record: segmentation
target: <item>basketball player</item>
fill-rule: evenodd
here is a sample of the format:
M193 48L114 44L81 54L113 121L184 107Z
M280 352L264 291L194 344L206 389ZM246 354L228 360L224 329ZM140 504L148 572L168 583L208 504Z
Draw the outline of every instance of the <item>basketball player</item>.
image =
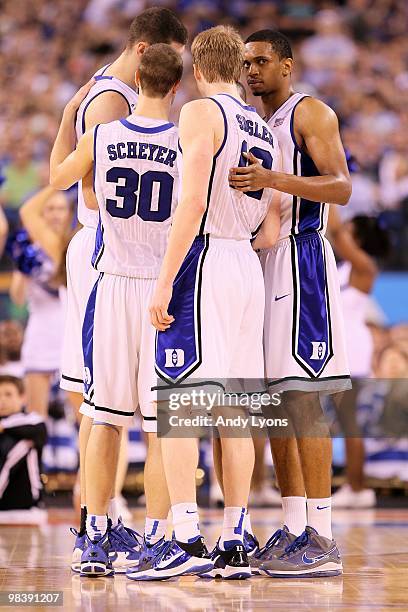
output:
M249 167L232 168L230 175L230 184L244 193L249 190L271 187L282 192L280 240L275 247L262 255L264 271L266 296L265 328L264 333L266 370L270 389L283 392L283 402L295 428L296 438L271 438L274 463L282 495L285 528L278 531L258 554L257 564L272 576L316 576L335 575L342 572L341 559L331 532L331 440L323 419L318 392L338 392L350 387L348 366L346 356L337 272L331 247L324 237L328 211L327 202L345 205L350 197L350 179L335 113L321 101L294 91L291 82L293 59L290 43L284 35L271 29L253 33L246 41L246 56L244 66L248 84L253 94L262 98L265 117L271 131L280 141L283 172L278 173L265 167L251 154Z
M263 278L259 260L251 246L250 238L267 215L272 196L271 190L261 190L243 195L228 186L228 169L240 160L244 151L255 151L269 168L276 167L277 147L269 129L253 108L240 99L237 86L244 56L244 45L238 33L230 27L219 26L200 33L192 44L194 74L200 94L207 97L184 105L180 117L180 148L182 160L182 190L150 311L153 324L159 330L156 343L156 370L162 380L171 385L193 378L209 380L246 378L263 379L263 356L262 339L264 300ZM248 578L251 574L247 555L243 546L244 522L254 461L254 449L251 437L229 437L228 432L219 429L223 454L224 523L221 536L209 560L200 531L196 499L195 475L198 459L198 444L195 438L162 437L162 453L171 502L175 539L161 555L135 572L134 579L147 580L195 572L207 577ZM277 233L278 214L275 202L257 242L267 244L268 232ZM231 411L240 414L240 407L233 407Z
M121 428L130 422L139 402L146 430L151 432L155 419L155 407L150 389L154 383L154 330L149 321L148 307L165 248L177 191L177 130L167 119L182 72L182 57L168 44L156 44L145 50L135 77L141 92L135 110L128 118L88 130L79 141L75 151L68 144L75 104L67 105L51 157L51 181L56 188L66 189L94 169L95 190L100 217L100 223L92 262L100 275L89 297L83 325L83 345L86 377L85 398L94 403L95 414L87 448L85 469L88 513L86 521L87 546L81 557L81 574L91 576L110 575L113 571L109 558L110 536L106 514L118 458ZM159 488L157 494L166 499L166 489Z
M98 211L87 208L86 204L95 202L92 183L92 173L83 178L79 186L78 205L78 217L83 229L76 234L69 245L67 256L67 280L68 298L64 342L61 387L76 394L72 404L81 406L82 419L79 434L80 456L81 522L73 554L72 569L79 571L81 555L85 540L86 502L84 459L91 428L94 410L88 399L82 403L84 368L82 348L82 325L89 295L98 277L98 273L91 265L96 236L101 237L101 230L97 231L99 220ZM135 89L134 76L145 50L152 44L162 42L168 43L179 52L183 52L187 37L187 30L169 9L153 7L144 11L134 19L131 25L126 48L116 60L96 73L95 82L79 107L75 122L75 129L77 139L96 124L105 123L127 116L136 105L138 97ZM160 473L156 473L150 456L155 453L154 440L151 439L145 466L145 486L149 488L149 482L153 480L159 488ZM115 569L129 556L135 543L119 526L124 548L118 551ZM154 519L164 519L152 505L154 492L147 492L148 516ZM117 524L118 513L114 499L112 499L109 516ZM160 529L156 531L156 536L159 540L166 523L160 522ZM164 476L161 483L165 489ZM149 532L152 527L146 526Z

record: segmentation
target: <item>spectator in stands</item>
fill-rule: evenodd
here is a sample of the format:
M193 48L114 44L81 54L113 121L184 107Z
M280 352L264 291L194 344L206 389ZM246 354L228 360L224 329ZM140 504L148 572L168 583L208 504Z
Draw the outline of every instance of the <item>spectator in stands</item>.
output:
M22 352L27 392L27 406L29 411L36 411L45 417L48 409L49 390L52 376L59 371L64 313L65 287L65 255L71 232L72 217L70 205L66 195L47 186L26 202L21 209L21 219L31 239L23 249L23 253L18 259L19 269L14 272L10 292L12 300L19 305L28 304L29 317L24 339ZM29 251L31 259L27 263Z
M0 192L0 202L5 208L18 209L23 201L34 191L38 189L40 182L39 170L38 166L33 160L33 142L28 138L25 140L16 142L10 150L10 161L6 165L3 170L5 181Z
M46 428L43 420L38 414L25 412L25 402L24 387L21 379L12 376L0 375L0 523L42 523L46 518L46 512L39 507L41 498L42 486L40 475L41 452L46 440Z

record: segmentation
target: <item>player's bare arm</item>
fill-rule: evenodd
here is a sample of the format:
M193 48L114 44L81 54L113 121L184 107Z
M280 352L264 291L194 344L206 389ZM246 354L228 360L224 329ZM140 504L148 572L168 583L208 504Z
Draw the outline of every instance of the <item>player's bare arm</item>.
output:
M48 201L56 192L55 187L47 186L26 201L20 209L19 213L22 222L25 228L28 232L32 241L40 245L50 258L58 265L60 261L64 241L58 233L52 230L50 226L44 222L43 215L44 207Z
M336 254L342 259L351 263L352 267L353 286L366 293L371 291L374 281L378 273L378 269L374 259L367 254L357 243L350 232L341 221L339 214L335 207L331 207L328 220L328 231L333 248Z
M220 112L215 108L215 104L208 100L198 100L188 103L183 107L180 115L179 130L180 143L183 153L183 171L181 197L174 216L166 252L150 308L151 322L158 330L163 331L168 328L174 319L168 312L168 306L171 299L173 282L192 243L199 231L201 221L207 205L207 197L214 152L218 149L223 136L223 121Z
M91 79L87 84L80 88L77 92L64 108L63 115L57 136L50 157L50 185L57 189L66 189L86 175L92 167L93 160L92 155L93 132L85 133L78 143L76 150L75 148L76 138L74 125L76 113L82 101L86 96L94 83L94 79Z
M333 110L321 101L313 98L305 98L296 108L294 118L294 125L295 137L299 147L309 154L321 176L303 177L267 170L261 164L252 154L247 155L250 165L245 167L231 169L229 178L231 186L244 192L261 188L270 187L315 202L328 202L341 205L346 205L351 194L351 183L343 147L340 136L337 117Z
M121 94L115 91L105 91L94 97L87 107L84 115L85 125L85 130L87 131L99 124L103 124L126 117L130 113L128 103ZM97 210L98 206L95 194L93 190L93 171L91 170L82 180L82 193L85 204L89 209Z
M252 244L254 250L271 248L278 240L280 231L280 193L274 189L271 202L269 206L268 212L256 237Z
M93 150L94 130L85 133L80 139L75 150L71 139L71 149L69 152L67 146L68 142L63 140L70 130L69 125L64 126L64 118L61 125L59 134L62 133L61 139L55 141L50 160L50 185L55 188L63 190L67 189L84 177L92 169L93 161Z

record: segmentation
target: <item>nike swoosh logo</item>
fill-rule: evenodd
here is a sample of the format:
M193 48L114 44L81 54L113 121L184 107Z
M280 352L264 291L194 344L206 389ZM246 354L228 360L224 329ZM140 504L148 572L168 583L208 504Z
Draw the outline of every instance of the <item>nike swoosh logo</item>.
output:
M331 506L325 506L323 507L317 506L317 509L320 510L326 509L330 507Z
M197 512L195 511L188 511L187 509L186 513L189 514L194 514Z
M185 553L186 552L182 551L181 552L171 557L170 559L166 560L167 564L164 560L159 563L155 569L158 570L162 569L166 569L169 565L173 564L176 560L180 559Z
M334 549L332 549L327 552L323 554L313 558L309 558L306 553L303 554L302 559L303 563L308 564L313 564L323 559L328 556L332 553Z
M290 295L291 294L284 294L286 295L279 296L275 296L275 301L278 301Z

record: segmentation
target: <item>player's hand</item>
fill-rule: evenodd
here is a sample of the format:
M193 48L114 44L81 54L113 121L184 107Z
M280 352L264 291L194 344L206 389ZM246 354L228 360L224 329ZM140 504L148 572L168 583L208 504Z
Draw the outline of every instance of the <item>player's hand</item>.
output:
M257 158L250 152L242 154L248 159L250 165L241 167L231 168L229 174L229 186L243 192L254 191L265 188L270 186L271 171L265 169Z
M152 325L159 331L166 331L174 321L174 317L168 313L168 308L172 295L172 286L163 285L158 282L156 286L149 310Z
M93 76L89 81L78 90L65 106L65 112L76 113L80 105L85 98L96 81Z

